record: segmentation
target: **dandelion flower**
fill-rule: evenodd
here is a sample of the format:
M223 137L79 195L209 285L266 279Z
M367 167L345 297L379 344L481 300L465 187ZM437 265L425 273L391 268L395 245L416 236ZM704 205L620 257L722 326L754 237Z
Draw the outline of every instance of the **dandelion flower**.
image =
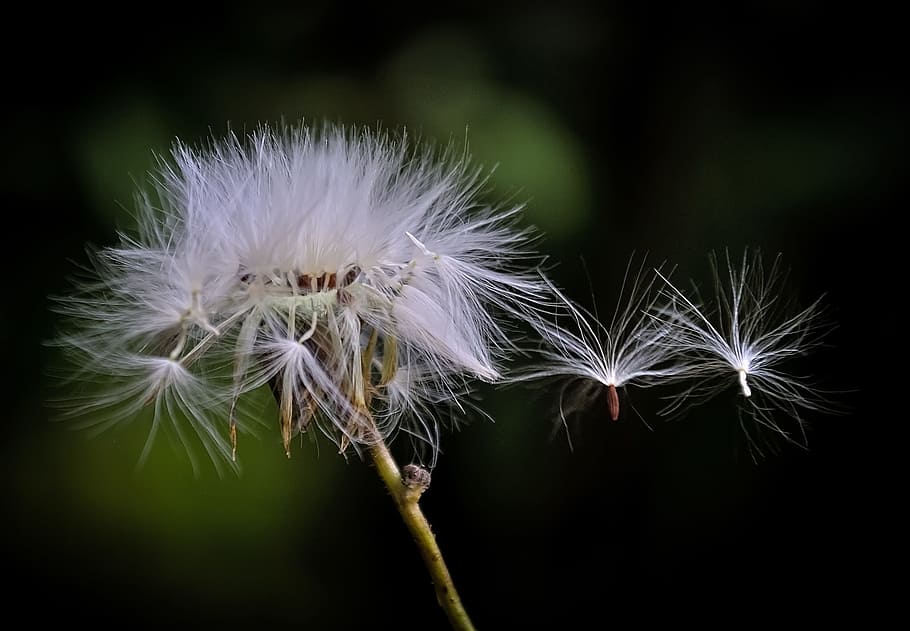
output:
M284 449L289 453L291 436L315 426L344 450L388 439L401 429L436 453L438 444L435 402L456 402L470 380L500 381L502 363L514 346L509 330L511 318L533 319L552 288L535 271L528 249L530 234L515 228L519 208L499 210L476 201L484 178L458 156L411 148L403 137L326 126L317 130L304 127L262 128L243 139L233 135L200 149L177 143L170 162L162 160L153 192L138 196L137 234L120 236L120 244L97 251L74 293L57 302L70 323L58 340L80 366L75 381L103 380L104 390L74 399L73 411L108 425L150 408L153 430L167 424L185 442L185 420L213 459L234 453L241 395L269 383L277 400Z
M823 321L820 299L799 310L792 308L784 293L785 276L778 254L769 269L764 268L761 253L746 250L738 267L727 252L725 258L726 270L723 276L716 257L712 255L711 261L714 272L716 303L711 309L702 308L666 279L668 297L673 301L673 309L667 311L667 321L673 324L673 342L680 354L689 358L693 385L674 400L666 411L672 412L687 404L704 402L728 387L735 387L742 397L743 409L761 427L769 429L791 442L805 445L805 428L801 415L804 410L834 411L808 378L786 372L784 365L791 359L805 355L820 344L829 327ZM777 420L777 411L797 422L797 432L786 430ZM752 446L755 442L746 425L742 423Z
M554 377L569 378L568 386L580 379L589 394L592 386L606 388L609 415L613 421L618 420L620 412L618 389L631 385L646 387L678 378L684 367L672 358L673 347L666 340L672 328L657 317L659 310L655 305L658 295L653 289L655 277L646 277L644 259L631 281L629 276L634 258L628 262L619 298L608 326L601 324L597 317L575 303L544 278L553 293L558 297L561 309L555 321L537 320L531 322L546 344L541 351L542 363L520 374L517 379L524 380ZM566 410L562 401L559 408L564 422Z

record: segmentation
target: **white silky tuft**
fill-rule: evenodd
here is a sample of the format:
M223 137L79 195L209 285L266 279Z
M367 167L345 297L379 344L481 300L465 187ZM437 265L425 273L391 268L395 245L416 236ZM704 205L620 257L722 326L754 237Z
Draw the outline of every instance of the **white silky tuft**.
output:
M552 287L536 273L529 232L516 230L519 208L496 210L477 201L482 173L457 156L412 148L403 137L326 125L318 129L306 127L261 128L244 138L232 134L201 149L177 143L170 161L161 160L153 193L138 197L138 232L96 253L74 293L57 301L70 325L58 340L80 367L73 379L113 378L100 397L72 401L73 414L93 416L101 409L117 410L114 420L150 407L154 411L153 430L179 407L213 458L231 454L236 445L237 401L247 391L270 383L278 404L285 449L289 451L290 435L317 426L344 450L393 436L401 429L436 454L439 445L435 405L447 397L456 409L470 379L500 382L502 364L513 349L509 321L538 319L539 307L552 301Z
M618 300L608 325L602 324L596 316L578 305L544 278L559 301L555 322L536 320L531 322L545 343L539 354L540 362L518 373L514 378L519 381L552 378L567 378L569 387L576 379L598 384L607 392L609 412L614 421L619 417L618 389L631 385L642 387L669 384L684 373L685 367L668 340L672 327L658 317L661 310L656 303L659 294L653 290L655 275L646 276L644 258L636 272L631 273L634 257L629 259ZM563 423L567 414L575 411L575 405L560 401L560 410ZM593 392L587 383L581 390L589 395Z
M752 448L760 455L759 441L745 421L751 418L758 428L765 428L789 442L806 447L804 411L836 413L837 409L807 377L786 372L782 364L805 355L820 345L831 326L824 320L820 299L801 309L792 309L784 291L785 277L779 254L766 270L760 252L746 250L738 266L726 251L724 271L713 254L711 260L715 278L715 301L712 307L704 308L688 297L666 278L666 293L673 306L663 313L673 329L671 338L678 354L686 359L692 384L675 398L664 411L671 414L684 407L704 402L732 386L741 394L743 416L740 422ZM796 423L794 431L781 424L779 412Z

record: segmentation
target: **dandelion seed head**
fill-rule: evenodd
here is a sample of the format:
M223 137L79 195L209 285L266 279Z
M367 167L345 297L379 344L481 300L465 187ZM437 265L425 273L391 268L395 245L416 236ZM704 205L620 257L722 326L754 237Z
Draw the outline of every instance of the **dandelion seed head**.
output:
M71 294L56 302L68 321L57 343L82 367L73 380L109 376L121 384L97 400L73 402L75 414L118 405L119 414L152 405L158 420L168 414L166 402L175 394L208 438L230 435L218 422L235 424L238 397L270 383L278 404L286 450L290 434L314 425L343 449L393 435L401 429L437 450L436 416L427 410L443 396L459 397L469 380L501 381L501 364L514 348L509 321L534 319L552 289L534 270L537 261L528 249L533 235L516 228L519 208L497 209L478 202L483 173L455 155L411 146L406 137L328 126L261 128L245 137L230 135L198 149L179 142L153 175L153 190L137 196L137 233L121 235L119 244L97 251Z

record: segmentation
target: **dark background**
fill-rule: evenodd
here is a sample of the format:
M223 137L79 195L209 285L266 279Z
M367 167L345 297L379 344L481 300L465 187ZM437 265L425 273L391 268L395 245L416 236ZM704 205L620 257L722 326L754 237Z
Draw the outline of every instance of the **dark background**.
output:
M410 129L425 139L467 141L476 161L496 168L490 200L528 200L526 219L549 235L541 247L558 263L552 276L584 304L612 305L632 251L672 260L686 276L707 281L707 252L748 245L783 254L792 269L791 292L804 305L823 293L837 327L809 366L849 412L839 416L810 415L809 450L789 445L754 462L736 422L732 394L671 423L653 414L658 403L651 392L630 392L651 430L630 413L616 424L596 405L572 427L574 454L561 433L551 440L554 391L483 389L484 407L496 421L478 420L446 436L432 486L422 502L469 611L480 629L662 619L741 623L760 617L870 621L884 614L901 585L888 568L903 572L900 526L892 514L905 495L898 487L902 338L899 218L905 207L906 103L899 96L905 73L899 21L869 3L838 11L822 3L746 3L738 8L696 7L669 10L646 3L607 3L601 8L565 2L520 8L382 5L382 11L326 2L291 8L254 3L210 10L142 5L131 18L114 7L99 12L37 9L8 15L4 44L7 160L2 172L5 230L3 337L8 394L0 459L5 614L22 610L30 621L363 627L446 628L417 552L369 464L337 457L329 444L307 445L285 460L277 431L242 443L243 475L220 478L209 468L196 479L185 457L162 440L143 469L135 469L145 429L137 425L92 439L48 421L50 350L40 344L55 332L46 296L63 290L87 242L111 244L116 226L128 226L133 187L176 136L191 142L265 121L306 118Z

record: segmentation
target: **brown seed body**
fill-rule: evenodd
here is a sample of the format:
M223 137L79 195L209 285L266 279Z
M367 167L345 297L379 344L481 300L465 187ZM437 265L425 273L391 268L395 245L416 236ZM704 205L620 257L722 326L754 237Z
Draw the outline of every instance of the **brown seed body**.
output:
M618 394L616 388L612 383L608 387L608 406L610 417L612 421L617 421L619 417L619 403Z

